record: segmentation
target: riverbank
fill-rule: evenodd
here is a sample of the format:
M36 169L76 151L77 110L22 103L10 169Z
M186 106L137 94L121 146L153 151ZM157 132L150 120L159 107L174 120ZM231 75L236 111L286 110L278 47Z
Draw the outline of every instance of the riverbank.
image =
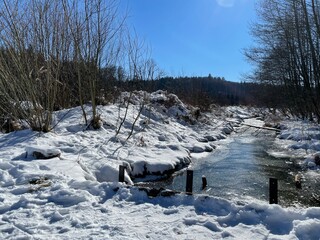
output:
M291 119L286 119L281 122L281 132L276 139L275 144L277 147L277 151L269 151L269 155L282 159L289 159L288 163L295 166L300 170L291 179L297 178L301 180L301 192L309 192L311 198L316 202L318 207L320 204L320 162L316 160L320 158L320 129L319 125L308 121L295 120Z
M304 158L290 157L285 154L287 150L277 144L280 136L277 132L263 129L258 127L264 124L261 120L251 119L246 119L241 127L235 128L235 132L227 138L216 143L217 147L213 152L199 161L193 161L189 168L193 170L193 192L219 197L230 200L235 199L248 202L258 199L267 203L269 200L269 179L274 178L278 180L278 201L281 206L308 207L320 206L319 200L315 198L319 189L316 183L316 179L308 179L302 176L308 172L297 163L304 160ZM169 180L158 183L158 187L181 191L185 191L186 172L182 172L174 178ZM202 190L202 176L206 177L208 183L206 188ZM298 187L295 178L300 175L300 184ZM281 154L281 158L272 156ZM148 184L157 187L156 183Z
M26 130L0 135L0 231L0 238L7 239L157 239L217 239L221 238L236 239L313 239L320 236L320 208L284 208L257 200L249 202L200 195L190 196L179 194L175 196L150 198L146 193L133 186L128 187L136 177L147 177L171 172L203 158L199 158L214 151L219 140L226 138L243 119L260 116L255 109L237 107L215 108L211 113L198 115L195 108L185 105L174 95L160 91L150 94L138 92L128 99L129 94L123 94L122 104L98 107L104 121L102 130L85 130L80 109L76 108L57 112L55 118L57 126L53 132L43 134ZM127 184L118 184L118 166L124 163L127 167L125 179ZM41 152L43 157L38 158L34 151ZM141 100L146 101L141 112ZM44 159L54 154L58 154L54 158ZM230 124L231 120L235 125Z
M38 161L31 149L40 152L59 152L59 157L45 161L46 168L74 179L81 180L92 180L100 182L111 182L118 181L118 173L119 165L126 165L125 179L128 184L132 184L134 178L144 178L148 176L159 176L169 174L187 166L192 162L191 153L194 156L213 151L215 147L215 142L224 138L233 131L233 125L241 122L239 115L232 119L237 123L230 124L224 120L225 113L217 110L215 114L201 114L196 116L195 113L198 109L185 105L174 95L161 91L153 93L137 92L131 95L124 92L118 105L99 106L98 112L103 120L103 124L100 130L86 130L79 107L60 111L55 113L55 121L57 125L51 133L41 133L24 130L1 135L0 141L2 152L0 159L12 160L12 169L19 165L34 165L38 176L46 176L48 171L41 171L44 161ZM73 166L73 171L64 170L66 162ZM242 114L248 114L244 109ZM241 114L240 107L237 111ZM227 114L231 114L229 109ZM24 177L26 181L29 177Z

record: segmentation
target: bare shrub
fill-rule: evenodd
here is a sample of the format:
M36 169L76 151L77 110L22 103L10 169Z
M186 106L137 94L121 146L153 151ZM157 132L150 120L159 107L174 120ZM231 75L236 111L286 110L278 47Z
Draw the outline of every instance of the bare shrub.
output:
M61 83L59 80L62 60L67 57L69 45L70 45L67 35L67 28L64 14L60 11L61 7L59 1L46 0L42 1L34 0L28 1L10 0L3 0L0 5L0 94L2 103L1 107L3 111L17 118L24 117L32 129L46 132L50 130L50 126L52 119L52 112L54 108L57 97L58 90ZM27 109L20 105L24 103L29 103Z

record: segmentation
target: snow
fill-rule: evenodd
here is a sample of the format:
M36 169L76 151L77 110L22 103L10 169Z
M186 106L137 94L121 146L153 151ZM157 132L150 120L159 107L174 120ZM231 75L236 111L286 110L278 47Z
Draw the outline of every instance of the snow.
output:
M227 237L231 239L288 239L315 239L319 236L320 214L319 208L310 208L306 210L301 210L284 209L279 206L260 203L239 204L217 198L200 195L196 196L178 195L171 197L165 197L149 198L146 193L134 187L128 188L120 184L83 181L79 182L73 180L64 185L56 182L52 188L32 193L26 193L19 198L9 201L5 199L0 211L2 215L0 222L2 238L12 237L13 240L22 237L28 238L75 239L85 239L89 237L96 239L182 239L218 239Z
M163 196L151 197L139 187L133 186L135 181L168 174L186 167L193 161L199 161L215 149L218 139L226 139L242 121L250 125L262 126L263 121L250 118L254 115L254 110L242 107L214 108L212 113L202 114L197 120L193 114L196 109L186 105L174 95L161 91L149 94L144 92L123 93L120 101L130 100L127 116L118 135L115 134L125 116L125 101L118 105L99 106L98 110L104 122L100 130L85 130L80 108L67 109L55 113L56 128L51 133L41 133L24 130L0 135L0 239L222 239L320 239L320 207L300 208L285 208L252 198L245 201L223 199L202 194L196 195L177 194L167 197ZM280 155L302 155L301 165L306 165L306 176L318 178L319 168L312 164L314 155L318 153L319 137L320 128L307 123L296 126L296 121L283 121L284 127L276 141L283 147L273 153ZM142 98L147 104L136 122L132 136L128 139L133 123L138 114ZM118 183L119 165L126 165L125 179L126 183ZM42 153L45 159L39 159L33 156L34 151Z
M283 129L277 139L277 144L283 148L281 150L286 149L279 154L284 154L284 157L291 156L300 159L305 159L299 163L303 164L312 168L315 167L314 161L314 157L320 154L320 129L317 124L304 121L300 121L286 120L282 122ZM273 154L276 156L278 153L274 152Z
M34 157L38 159L46 159L55 157L59 157L61 155L61 151L60 150L56 148L52 148L49 146L40 146L38 147L26 147L26 158L30 156Z

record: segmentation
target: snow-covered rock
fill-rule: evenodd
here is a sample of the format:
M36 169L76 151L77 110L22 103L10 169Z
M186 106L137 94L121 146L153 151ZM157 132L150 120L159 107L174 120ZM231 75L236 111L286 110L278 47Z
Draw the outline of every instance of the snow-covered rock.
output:
M26 147L26 157L32 156L36 158L37 159L48 159L58 157L60 157L61 153L61 152L59 149L50 147L48 146L39 146L35 147Z

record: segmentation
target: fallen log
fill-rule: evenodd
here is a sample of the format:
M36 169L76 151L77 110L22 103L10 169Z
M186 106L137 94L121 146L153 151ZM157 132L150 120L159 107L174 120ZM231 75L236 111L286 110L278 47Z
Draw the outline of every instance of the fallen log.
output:
M262 126L258 126L245 123L239 123L245 126L251 127L259 129L268 130L270 131L281 132L281 130L276 128ZM231 121L227 121L232 123L236 123L238 122Z
M281 132L281 130L276 128L269 127L259 126L252 125L250 124L243 123L241 124L249 127L251 127L259 129L268 130L272 131Z

